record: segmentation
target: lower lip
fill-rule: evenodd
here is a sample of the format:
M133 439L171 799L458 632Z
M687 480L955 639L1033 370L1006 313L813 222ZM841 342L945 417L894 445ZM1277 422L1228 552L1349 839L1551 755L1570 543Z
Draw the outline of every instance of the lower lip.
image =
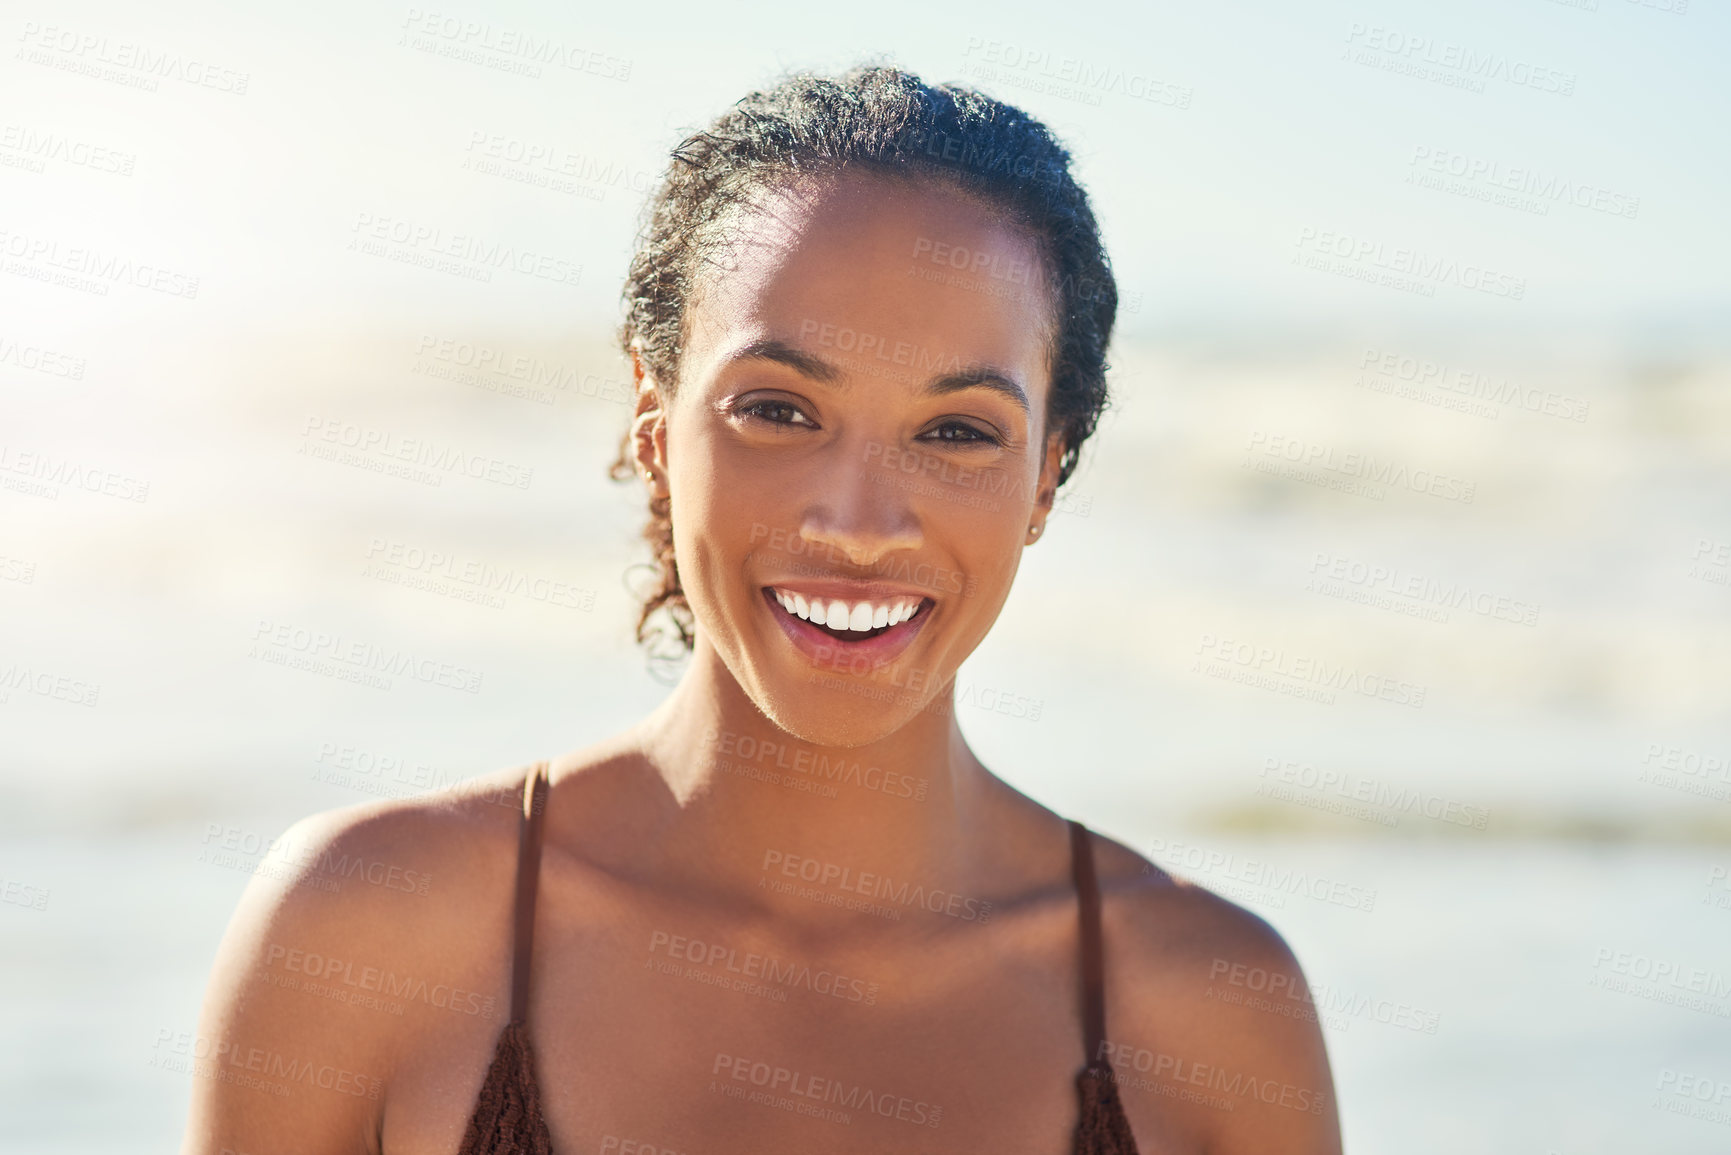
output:
M873 637L854 641L844 641L785 609L768 589L763 589L762 595L771 613L796 649L817 665L844 673L868 673L891 661L902 653L922 630L933 608L931 602L923 602L920 611L913 617Z

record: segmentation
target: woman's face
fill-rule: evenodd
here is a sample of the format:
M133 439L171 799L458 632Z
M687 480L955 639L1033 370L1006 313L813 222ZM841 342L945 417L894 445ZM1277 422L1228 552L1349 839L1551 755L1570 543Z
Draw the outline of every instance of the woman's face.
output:
M638 457L669 490L679 575L700 635L763 712L785 730L815 745L858 745L891 734L940 694L992 625L1008 593L1032 525L1042 527L1055 489L1061 444L1045 430L1051 314L1035 244L975 202L941 187L850 173L802 195L783 190L740 217L690 305L677 396L660 417L639 418Z

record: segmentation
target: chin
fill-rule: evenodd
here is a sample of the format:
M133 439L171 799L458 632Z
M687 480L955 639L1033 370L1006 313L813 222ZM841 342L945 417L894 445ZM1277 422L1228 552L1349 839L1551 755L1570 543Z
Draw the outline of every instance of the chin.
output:
M836 683L847 675L817 675L822 681L796 684L756 702L758 706L776 726L799 741L819 748L846 748L867 745L899 732L931 699L913 696L861 677L855 689L839 688Z
M756 651L748 660L758 706L781 730L818 746L858 746L896 733L935 699L950 680L934 671L930 657L943 630L955 625L945 603L919 589L874 582L797 582L759 586L755 591L753 616L760 627L746 643Z

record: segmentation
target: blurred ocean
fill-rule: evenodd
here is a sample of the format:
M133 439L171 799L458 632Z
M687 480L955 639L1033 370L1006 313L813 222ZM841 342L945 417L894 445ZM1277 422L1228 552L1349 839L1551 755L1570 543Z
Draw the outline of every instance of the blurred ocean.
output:
M625 423L625 371L606 341L644 192L683 133L790 66L842 67L879 51L935 80L973 78L1045 120L1070 144L1101 221L1123 295L1107 416L988 639L961 671L958 718L983 759L1017 786L1266 914L1294 945L1319 989L1352 1152L1731 1152L1731 374L1724 223L1727 11L1705 4L1229 2L978 11L925 4L658 6L648 39L642 9L515 2L449 13L312 0L288 8L71 0L6 22L0 143L0 1151L167 1151L177 1143L188 1085L151 1062L160 1033L190 1031L211 957L246 875L200 858L211 824L266 840L309 811L446 784L594 741L650 709L667 689L629 639L641 500L604 476ZM1569 80L1570 92L1413 67L1401 45ZM1444 269L1492 269L1519 299L1450 281L1377 280L1397 251ZM316 637L427 662L437 677L385 676L304 649ZM1144 96L1055 84L1039 69L1060 61L1077 73L1137 81ZM528 66L507 47L557 42L594 67ZM409 442L465 468L402 467Z
M1453 1152L1726 1151L1731 1145L1727 1106L1677 1091L1731 1085L1731 802L1726 775L1731 593L1692 557L1731 500L1724 362L1508 366L1466 351L1522 386L1590 401L1582 423L1499 405L1492 420L1359 385L1366 347L1236 356L1178 340L1119 353L1118 402L1044 542L1029 551L1000 624L960 677L961 723L987 761L1024 789L1265 914L1290 939L1320 991L1350 1149ZM90 494L9 498L8 553L34 561L33 580L0 586L10 612L7 660L101 687L95 708L15 688L3 706L7 769L0 783L0 879L43 908L0 902L0 993L12 1043L0 1059L0 1146L22 1152L132 1151L173 1145L187 1100L186 1078L150 1065L158 1031L191 1030L210 957L246 875L199 859L210 822L268 839L301 814L374 796L412 793L603 736L665 693L627 639L637 511L629 494L601 478L624 413L575 373L550 405L431 375L416 331L367 345L289 349L242 392L182 384L203 399L154 429L150 503L134 508ZM487 447L537 469L528 489L450 479L434 487L300 454L308 414ZM1471 504L1386 486L1379 498L1250 468L1256 433L1379 453L1473 481ZM258 658L278 624L421 652L482 675L478 692L398 677L385 688ZM1375 672L1423 700L1317 687L1294 672L1298 656ZM82 453L124 458L137 419L94 406L79 431ZM469 561L545 581L543 597L451 579ZM540 361L608 373L598 344L575 353L494 337ZM1438 582L1474 591L1460 607L1438 610ZM1325 897L1281 888L1291 871ZM1290 655L1258 664L1245 644Z
M1589 848L1563 845L1213 840L1207 845L1242 862L1271 860L1375 893L1372 913L1276 888L1233 895L1276 924L1297 952L1315 989L1339 1092L1348 1150L1526 1155L1643 1151L1712 1155L1727 1151L1731 1127L1725 1096L1705 1102L1678 1090L1704 1079L1710 1096L1731 1081L1731 907L1703 905L1711 865L1731 862L1727 848ZM245 874L199 861L204 829L191 825L90 838L9 838L6 858L51 889L45 911L0 904L0 1015L9 1041L0 1058L0 1146L9 1152L96 1155L176 1148L189 1092L187 1076L153 1066L162 1032L192 1031L208 965ZM1623 954L1627 973L1672 961L1685 985L1613 975ZM1717 997L1687 991L1691 967L1710 972Z

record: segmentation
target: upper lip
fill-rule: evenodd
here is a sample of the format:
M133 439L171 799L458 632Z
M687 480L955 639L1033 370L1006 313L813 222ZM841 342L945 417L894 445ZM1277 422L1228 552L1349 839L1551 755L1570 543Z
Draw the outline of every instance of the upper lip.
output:
M800 579L789 581L777 581L766 583L766 588L783 590L810 598L817 597L847 601L886 601L903 598L919 601L929 597L924 591L890 583L873 581L838 579L818 580Z

